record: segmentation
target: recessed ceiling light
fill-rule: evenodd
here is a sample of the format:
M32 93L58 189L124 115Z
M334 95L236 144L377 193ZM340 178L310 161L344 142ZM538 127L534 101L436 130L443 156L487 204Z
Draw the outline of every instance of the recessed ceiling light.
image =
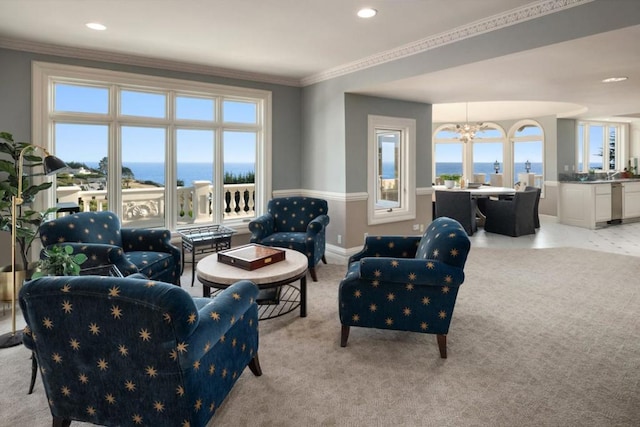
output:
M625 76L620 76L618 77L614 77L606 78L601 81L604 83L609 83L625 81L629 78Z
M377 14L377 10L372 8L362 8L364 9L360 9L357 13L358 16L362 18L370 18L376 15Z
M85 24L87 27L93 30L102 31L106 30L108 28L104 25L99 23L93 22Z

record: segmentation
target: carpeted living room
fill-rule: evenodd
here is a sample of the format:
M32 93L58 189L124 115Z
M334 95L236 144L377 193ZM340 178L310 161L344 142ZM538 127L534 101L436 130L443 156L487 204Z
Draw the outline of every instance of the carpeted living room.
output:
M0 0L0 272L5 279L0 286L0 427L150 426L313 427L640 427L640 83L640 0L325 0L321 1L153 0Z
M465 269L465 283L461 286L448 338L448 359L440 359L434 335L353 327L347 347L341 349L337 299L338 285L346 271L346 266L332 263L318 267L318 282L309 282L307 318L300 318L297 312L259 323L262 377L255 377L246 369L209 424L235 426L366 425L450 426L633 426L640 421L638 390L640 382L640 325L637 315L640 305L640 292L634 284L640 271L637 261L640 251L632 239L640 233L640 224L626 224L613 229L589 231L545 221L537 235L515 239L478 232L474 237ZM2 349L3 390L0 396L2 426L49 426L50 415L40 378L32 395L27 395L31 368L30 353L24 346ZM202 296L202 287L197 281L192 288L188 269L182 276L182 287L195 296ZM0 324L6 330L10 316L4 312Z

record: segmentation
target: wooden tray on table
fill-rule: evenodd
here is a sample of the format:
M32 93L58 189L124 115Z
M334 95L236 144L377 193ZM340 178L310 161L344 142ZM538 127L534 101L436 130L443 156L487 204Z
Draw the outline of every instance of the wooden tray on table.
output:
M270 265L285 259L286 253L284 250L255 244L246 245L218 252L218 261L230 265L250 271Z

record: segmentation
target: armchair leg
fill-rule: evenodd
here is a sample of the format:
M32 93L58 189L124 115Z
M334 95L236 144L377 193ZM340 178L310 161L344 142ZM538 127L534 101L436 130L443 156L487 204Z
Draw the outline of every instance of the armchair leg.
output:
M350 326L344 325L342 325L341 334L341 347L346 347L349 335L350 330Z
M31 379L28 394L32 394L34 388L37 375L38 365L38 363L34 353L33 352L31 356L32 362L32 368Z
M71 421L70 419L66 419L54 416L52 426L55 427L69 427L71 423Z
M446 335L438 334L437 337L437 341L439 348L441 358L447 358L446 337Z
M313 281L316 282L318 281L315 269L315 267L311 267L309 270L311 276Z
M261 376L262 372L257 353L251 360L248 365L252 373L256 376Z
M327 261L325 255L323 254L321 259L324 264L327 264Z

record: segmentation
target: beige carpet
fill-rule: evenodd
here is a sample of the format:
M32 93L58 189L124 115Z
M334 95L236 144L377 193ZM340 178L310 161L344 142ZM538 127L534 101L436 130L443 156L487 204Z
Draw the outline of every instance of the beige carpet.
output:
M337 287L346 267L330 265L318 268L319 283L309 282L308 318L303 319L292 313L283 318L261 322L260 357L264 375L256 378L247 369L209 425L214 426L640 426L640 258L576 249L472 249L448 338L448 360L440 359L434 335L352 328L347 348L339 348L339 320L337 314ZM26 395L30 370L29 352L23 346L0 350L0 426L50 426L50 417L39 378L33 395ZM9 323L2 321L3 333Z

